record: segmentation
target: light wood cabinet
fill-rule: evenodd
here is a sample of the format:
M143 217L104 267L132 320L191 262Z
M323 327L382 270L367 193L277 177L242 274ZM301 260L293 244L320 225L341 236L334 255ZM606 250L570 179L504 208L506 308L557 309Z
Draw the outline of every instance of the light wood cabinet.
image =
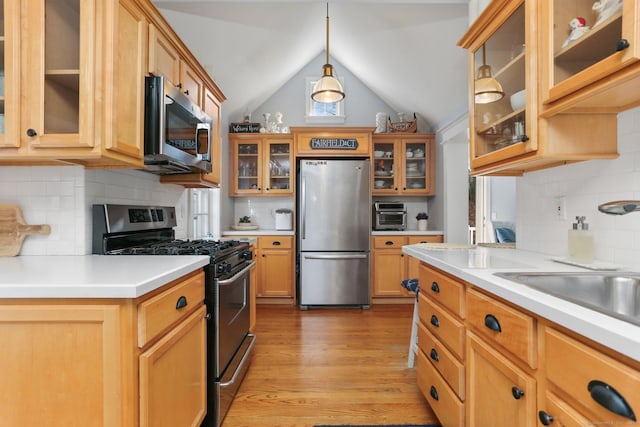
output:
M230 177L231 183L230 190L230 196L292 196L294 192L294 183L295 169L293 153L293 137L288 134L229 134L230 150Z
M261 298L268 297L283 298L291 303L294 296L294 249L293 236L258 236L259 245L258 256L258 270L257 297Z
M62 0L55 2L4 2L6 26L5 42L4 63L8 65L6 85L8 89L5 99L7 132L0 146L0 164L74 163L92 167L143 167L143 77L147 51L146 42L148 21L134 1L102 2L91 0ZM23 25L18 27L21 6L24 14ZM17 74L19 66L25 67Z
M5 425L43 425L58 427L74 425L119 426L148 426L164 424L183 427L199 425L206 412L206 328L204 300L204 273L200 269L138 299L32 299L4 300L0 305L0 337L8 348L0 354L0 372L4 379L0 391L0 407ZM186 306L177 310L176 299L186 297Z
M539 27L545 18L541 14L550 8L538 7L540 2L529 0L501 0L491 2L459 42L459 45L469 50L470 66L469 72L470 82L470 161L473 175L492 174L517 175L526 172L578 161L593 159L608 159L617 157L616 116L611 111L595 108L570 111L566 109L560 114L553 115L545 109L543 114L540 100L543 89L541 84L548 77L540 72L541 57L548 55L551 48L548 42L540 39ZM482 103L475 101L476 78L479 67L484 65L491 66L492 75L502 86L504 97L496 102ZM511 96L524 90L524 105L511 104ZM556 29L567 25L555 22Z
M433 134L406 134L387 133L373 135L373 176L372 195L416 195L425 196L435 194L435 142Z
M405 256L402 252L402 246L424 242L435 243L439 243L443 241L443 235L410 236L392 235L386 236L375 236L372 238L373 256L373 284L372 297L396 297L415 298L414 294L408 291L401 286L402 280L413 278L418 278L420 262L414 258L409 256Z

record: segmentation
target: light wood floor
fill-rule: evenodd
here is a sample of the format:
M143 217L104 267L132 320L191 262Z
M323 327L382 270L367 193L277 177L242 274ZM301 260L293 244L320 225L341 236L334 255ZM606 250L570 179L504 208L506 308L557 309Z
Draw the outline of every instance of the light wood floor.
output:
M259 305L257 310L256 341L252 364L224 421L223 427L310 427L317 424L421 424L438 423L416 384L416 370L407 368L407 361L413 305L373 306L370 310L352 309L318 309L302 311L295 307L269 306Z

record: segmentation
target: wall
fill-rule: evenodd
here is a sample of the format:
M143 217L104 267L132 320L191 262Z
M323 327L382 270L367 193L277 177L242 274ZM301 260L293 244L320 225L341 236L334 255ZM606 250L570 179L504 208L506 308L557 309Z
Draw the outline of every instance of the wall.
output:
M517 244L519 248L560 256L567 256L567 231L577 215L584 215L595 240L595 254L597 259L638 269L640 257L640 212L621 216L606 215L596 210L599 204L615 200L640 199L640 107L618 114L618 144L619 158L612 160L595 160L529 173L517 179L516 189L517 193ZM566 219L556 219L554 205L556 197L565 197Z
M26 237L20 255L82 255L91 253L92 220L91 209L92 203L105 203L177 206L178 225L175 235L186 236L186 191L180 186L160 184L157 176L137 170L105 171L84 170L81 166L22 167L4 166L0 168L0 203L9 203L21 205L26 224L50 224L52 233L47 236L30 236Z

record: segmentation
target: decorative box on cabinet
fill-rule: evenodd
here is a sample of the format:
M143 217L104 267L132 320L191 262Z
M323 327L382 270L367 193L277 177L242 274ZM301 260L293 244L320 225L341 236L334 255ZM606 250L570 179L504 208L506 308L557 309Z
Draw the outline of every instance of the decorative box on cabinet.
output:
M204 274L201 270L185 276L138 299L26 299L3 301L0 305L0 335L10 350L0 353L0 370L4 379L0 391L3 425L46 425L52 427L65 427L71 425L98 425L119 427L159 425L158 418L169 425L183 427L200 425L206 411L206 323L204 301ZM187 297L187 305L176 309L176 300L182 296Z
M290 134L229 134L230 152L231 159L230 176L231 181L230 196L290 196L294 194L293 184L295 173L294 159L292 150L293 138Z
M403 288L400 284L405 278L418 278L420 261L402 253L402 246L410 244L425 243L440 243L444 240L442 235L409 236L399 235L389 235L387 236L374 236L372 244L373 250L373 286L372 297L380 302L380 298L392 297L416 298L414 294Z
M583 160L617 157L616 144L616 115L596 109L584 109L555 116L540 117L540 81L546 81L539 74L539 58L547 53L548 47L539 40L539 25L541 20L539 2L531 0L501 0L491 2L458 43L470 51L470 126L471 131L470 150L470 161L473 175L488 174L518 175L526 172ZM475 102L474 90L478 67L483 64L490 65L493 77L501 83L505 96L498 101L481 104ZM511 96L525 90L525 106L511 105Z
M98 2L94 0L62 0L45 2L26 2L3 1L5 21L4 48L4 64L6 68L6 93L4 109L6 116L6 134L0 140L0 162L13 164L74 163L92 167L143 167L143 79L147 49L146 43L148 21L139 5L131 0L122 0L115 2ZM21 9L26 18L19 21Z
M373 177L372 194L377 195L418 195L422 196L435 194L435 148L434 135L430 133L426 134L417 134L384 133L373 135Z

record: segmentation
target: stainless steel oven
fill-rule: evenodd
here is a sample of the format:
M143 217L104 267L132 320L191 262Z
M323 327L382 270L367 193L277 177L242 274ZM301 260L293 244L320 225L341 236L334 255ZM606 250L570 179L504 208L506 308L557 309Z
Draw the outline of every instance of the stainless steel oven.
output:
M204 267L205 275L205 298L207 325L207 414L201 426L219 427L247 371L250 362L255 335L249 333L250 315L250 270L255 264L248 242L236 240L176 240L173 228L177 225L175 207L160 207L117 205L93 205L93 253L104 255L209 255L210 263Z
M407 225L407 214L406 205L401 202L382 202L378 201L373 204L373 226L374 230L405 230Z

